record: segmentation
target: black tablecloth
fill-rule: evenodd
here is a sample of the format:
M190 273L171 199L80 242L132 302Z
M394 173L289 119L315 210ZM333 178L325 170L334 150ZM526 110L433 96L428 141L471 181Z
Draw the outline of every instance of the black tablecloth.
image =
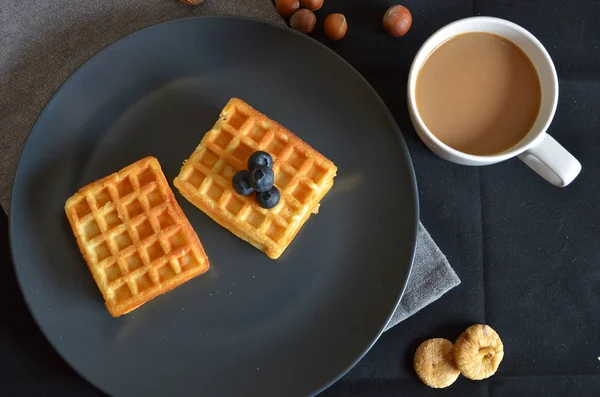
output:
M424 396L428 395L479 396L600 396L600 161L600 1L514 0L408 0L404 3L413 13L413 27L405 38L388 38L381 29L381 17L391 1L327 0L317 16L322 20L329 12L343 12L350 26L346 38L335 44L324 38L320 27L314 36L344 57L370 81L392 111L408 143L418 178L422 221L448 257L463 283L421 312L387 332L353 370L323 394L327 396ZM565 189L553 187L517 160L482 168L472 168L451 164L435 157L420 143L409 121L405 99L406 80L412 58L423 41L437 29L454 20L473 15L487 15L505 18L524 26L542 41L555 61L560 81L560 96L556 118L549 132L583 163L583 171L574 183ZM6 215L0 214L1 267L0 284L3 299L0 316L0 396L91 396L103 394L77 375L53 350L33 322L18 288L10 260ZM426 338L443 337L453 340L471 323L488 323L500 333L505 346L505 357L497 374L489 380L476 382L461 378L451 387L438 392L421 384L411 368L415 347Z

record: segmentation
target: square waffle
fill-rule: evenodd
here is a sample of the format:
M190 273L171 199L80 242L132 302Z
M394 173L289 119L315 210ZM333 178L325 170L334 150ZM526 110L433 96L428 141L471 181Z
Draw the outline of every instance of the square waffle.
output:
M197 236L175 199L156 158L147 157L124 168L118 172L85 186L66 201L65 211L81 252L105 300L106 305L111 315L117 317L133 310L152 299L207 271L209 267L209 261Z
M182 195L222 226L264 252L272 259L277 259L291 242L310 215L318 212L319 203L332 186L338 168L333 163L284 127L268 118L239 99L233 98L226 105L215 125L204 137L189 159L184 164L174 183ZM275 208L268 210L258 206L254 194L243 198L232 189L232 178L238 170L247 169L248 156L259 150L270 154L274 161L275 186L280 190L281 200Z

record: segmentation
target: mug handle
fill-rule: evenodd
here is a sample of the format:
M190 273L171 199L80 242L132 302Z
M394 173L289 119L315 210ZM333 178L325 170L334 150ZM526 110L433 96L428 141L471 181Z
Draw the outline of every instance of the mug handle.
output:
M524 163L549 182L558 187L564 187L571 183L579 173L582 167L579 161L552 137L545 132L538 143L518 156Z

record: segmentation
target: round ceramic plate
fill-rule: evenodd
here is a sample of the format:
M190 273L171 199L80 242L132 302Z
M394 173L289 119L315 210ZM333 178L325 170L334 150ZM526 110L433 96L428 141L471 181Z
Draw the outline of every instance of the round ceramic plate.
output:
M234 395L287 396L316 394L338 379L356 363L376 341L402 295L413 259L418 218L418 201L412 164L398 127L377 94L355 70L325 46L294 31L253 20L223 17L183 19L151 27L126 37L97 54L66 81L39 116L23 152L16 176L10 212L10 233L14 263L23 294L35 319L53 346L76 371L103 391L115 396L206 396ZM63 210L65 200L84 185L109 174L147 155L158 157L169 182L219 116L220 110L231 97L238 97L288 128L336 164L339 172L317 215L313 215L277 262L225 230L175 192L177 198L203 244L212 264L209 272L117 319L111 317L78 249Z

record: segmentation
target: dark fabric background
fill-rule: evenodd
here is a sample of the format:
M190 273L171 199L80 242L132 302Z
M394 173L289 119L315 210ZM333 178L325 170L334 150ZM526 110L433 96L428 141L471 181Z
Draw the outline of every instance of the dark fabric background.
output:
M363 360L350 373L322 394L326 396L600 396L600 160L600 1L512 0L405 0L413 16L413 27L405 38L390 38L381 31L381 17L392 1L327 0L317 15L321 21L330 11L346 13L349 29L346 39L334 44L323 38L321 28L313 35L344 57L368 79L391 109L408 142L418 179L423 222L461 278L462 284L416 315L384 334ZM434 157L418 140L410 124L406 106L405 91L408 68L418 48L431 33L453 20L474 15L488 15L509 19L527 28L543 42L556 63L561 90L557 116L549 132L581 161L584 170L572 185L563 189L552 187L517 160L483 168L458 166ZM28 312L16 282L9 254L6 216L0 211L1 290L3 303L0 307L0 396L99 396L103 394L72 371L47 343ZM488 322L503 338L506 355L497 374L489 380L476 382L460 378L450 389L434 390L422 385L412 370L412 356L417 345L428 337L445 337L453 341L468 324Z

